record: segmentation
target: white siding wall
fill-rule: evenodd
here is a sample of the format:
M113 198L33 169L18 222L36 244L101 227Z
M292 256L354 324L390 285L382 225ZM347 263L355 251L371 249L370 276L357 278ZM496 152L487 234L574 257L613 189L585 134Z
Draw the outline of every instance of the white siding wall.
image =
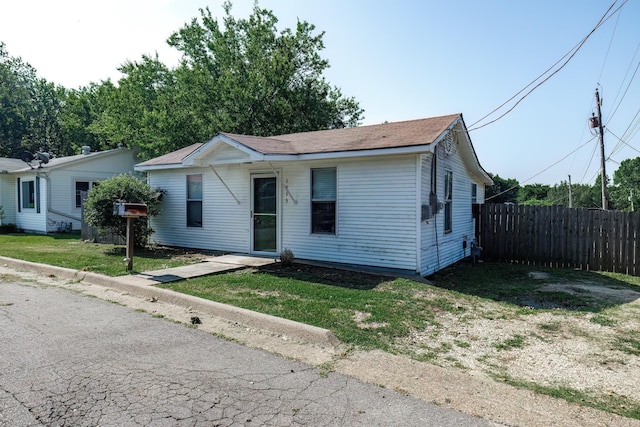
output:
M0 178L0 206L2 206L4 214L4 218L2 220L2 224L16 224L16 214L17 210L16 201L16 177L12 175L3 175Z
M274 169L279 171L281 227L279 251L285 248L291 249L297 258L417 271L416 238L417 211L416 194L416 156L409 155L389 158L370 158L354 160L288 163L273 163L273 167L261 164L234 166L216 166L216 170L235 196L241 201L239 205L210 168L197 168L149 172L149 184L167 191L164 197L162 214L152 220L154 231L152 240L160 244L227 251L250 252L251 211L250 189L252 173L273 173ZM337 235L311 234L310 169L319 167L337 167ZM186 174L203 173L203 228L186 228Z
M73 230L79 230L81 226L81 208L75 206L75 183L79 181L86 182L94 182L104 180L117 175L132 172L135 161L133 154L128 150L122 150L122 152L107 156L85 161L51 171L46 179L42 178L41 187L47 186L47 190L51 192L51 196L43 206L43 211L47 216L46 232L55 232L65 225L71 222Z
M291 249L298 258L382 267L416 271L416 214L416 156L409 155L383 158L365 158L350 160L299 163L285 168L284 184L298 204L293 202L284 188L283 229L282 246ZM311 234L310 170L319 167L337 167L337 235Z
M40 213L37 212L37 208L21 208L21 212L16 212L16 223L17 227L28 232L42 233L46 233L46 200L47 194L46 187L46 183L44 179L40 179L40 196L39 200L40 206ZM35 174L30 174L26 175L20 175L20 185L22 188L22 183L28 181L34 181L34 189L36 179ZM16 197L16 203L18 203L17 194ZM14 179L18 177L15 175Z
M444 200L444 180L445 172L450 170L453 174L452 215L452 229L450 233L444 233L444 209L440 209L434 217L427 221L422 221L421 232L421 275L429 275L470 255L470 244L474 237L474 223L472 215L471 192L472 180L469 176L461 159L457 152L447 155L436 149L437 163L437 193L439 202ZM422 203L428 203L428 196L430 187L432 155L424 155L421 160ZM478 184L478 201L482 202L484 193L483 186ZM464 241L468 241L466 249L462 246Z
M71 223L73 230L79 230L81 226L81 209L75 206L75 181L95 182L106 179L116 175L132 172L135 161L135 155L129 150L122 150L111 155L88 159L48 171L44 169L25 175L19 175L22 180L33 180L36 174L40 177L40 201L41 211L38 215L35 209L22 209L22 213L17 211L17 206L13 205L16 213L16 226L27 231L40 233L55 232L65 225ZM17 200L15 192L13 198ZM17 176L11 176L15 180Z
M231 194L210 168L193 168L168 171L155 171L149 174L149 184L166 191L162 204L162 213L150 221L155 232L152 236L153 241L165 245L238 252L250 252L250 220L249 171L246 166L227 166L215 169L231 191ZM203 174L203 227L186 227L186 178L187 174ZM239 199L240 203L235 200L234 196Z

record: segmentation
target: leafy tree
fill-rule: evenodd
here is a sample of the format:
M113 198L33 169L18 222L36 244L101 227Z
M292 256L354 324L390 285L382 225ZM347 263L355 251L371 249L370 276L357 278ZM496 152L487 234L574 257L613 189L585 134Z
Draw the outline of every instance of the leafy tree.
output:
M328 84L321 73L330 65L318 54L323 48L322 33L316 35L314 25L299 21L295 29L276 30L277 19L272 12L258 7L257 2L249 19L236 19L231 14L232 3L226 1L224 5L225 15L220 23L208 9L200 9L200 19L195 18L169 38L168 43L183 53L180 65L173 69L166 66L157 57L143 56L140 61L126 63L119 70L125 75L118 83L118 87L106 97L106 107L92 127L92 131L112 144L123 143L140 148L142 158L154 157L196 142L202 142L221 131L264 136L359 125L363 111L353 98L345 98L339 89Z
M548 200L548 193L550 188L548 185L540 184L528 184L523 186L518 189L517 200L518 204L539 205L550 205L552 204L550 200Z
M162 194L160 191L153 189L147 184L130 174L124 174L102 181L89 192L85 206L85 217L88 224L107 232L126 237L126 219L113 214L113 205L118 202L147 203L149 217L159 215ZM139 218L134 221L134 244L138 247L145 247L153 231L148 224L148 218Z
M99 84L93 83L85 87L63 91L63 107L61 111L61 125L64 139L68 142L70 154L80 152L82 146L89 146L94 151L115 148L119 142L113 142L99 132L99 121L107 106L107 99L116 88L109 80Z
M634 210L640 209L640 157L623 160L620 164L619 168L614 172L613 180L614 186L610 188L610 199L614 208L626 211L631 211L632 205Z
M23 139L28 138L29 124L33 109L32 95L36 77L35 70L19 58L10 57L4 43L0 42L0 156L11 157L18 154L22 146Z
M35 69L18 57L10 57L3 42L0 42L0 156L9 157L19 157L20 153L25 150L36 152L41 149L59 155L68 155L72 149L64 135L61 123L61 110L64 105L64 89L38 77Z
M226 15L223 19L223 30L208 8L200 10L200 21L194 19L169 38L168 43L183 53L182 62L185 68L205 77L201 82L205 84L223 115L230 114L235 128L230 131L263 136L304 131L354 126L359 123L362 111L352 98L343 98L339 89L328 84L321 75L329 66L328 60L321 58L319 52L324 49L323 38L324 33L314 34L315 26L306 22L298 22L295 31L288 28L278 33L276 26L278 20L271 11L260 9L256 1L252 15L247 19L236 19L231 15L232 3L227 1L223 5Z
M485 200L489 203L518 203L518 192L520 187L519 182L515 179L508 179L502 178L498 175L489 174L494 183L492 186L486 188Z
M168 130L175 129L177 125L167 113L167 106L173 109L174 85L173 73L156 57L143 56L141 62L127 62L118 69L127 76L120 80L117 87L108 81L93 90L94 111L96 109L96 117L90 128L91 133L99 138L103 149L113 148L119 144L139 148L146 153L145 158L156 156L175 149L169 142L174 135ZM182 143L183 135L178 135L176 139ZM180 108L175 105L175 111Z
M573 183L571 186L572 207L577 208L601 208L602 204L601 199L601 189L598 181L595 185L579 184ZM558 205L569 206L569 185L567 181L561 181L561 183L553 186L549 189L548 196L549 205Z

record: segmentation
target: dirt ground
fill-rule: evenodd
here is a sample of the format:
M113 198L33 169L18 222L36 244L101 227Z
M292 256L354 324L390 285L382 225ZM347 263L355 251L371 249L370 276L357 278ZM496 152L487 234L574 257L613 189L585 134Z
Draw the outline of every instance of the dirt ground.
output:
M320 371L335 371L430 402L493 421L496 425L521 426L640 426L640 421L622 417L520 389L492 379L492 369L508 373L511 377L551 385L560 383L579 389L598 389L640 401L639 358L619 353L607 346L607 329L585 318L575 317L558 319L552 313L535 317L536 325L555 325L532 330L531 320L495 319L478 318L468 322L461 322L458 316L444 314L441 323L447 334L436 334L429 330L417 332L409 338L399 341L398 345L413 349L441 347L448 349L429 363L378 351L357 351L345 346L325 347L295 341L287 337L273 335L261 330L249 328L185 308L148 300L108 288L59 280L0 267L0 274L17 276L23 280L61 287L123 305L193 327L189 320L196 314L202 321L198 328L252 347L259 348L317 366ZM625 299L627 327L640 328L640 295L617 295L613 289L610 297ZM491 343L517 335L527 336L527 346L500 351ZM589 291L589 284L578 284L575 292ZM568 286L550 283L546 286ZM484 307L492 311L496 307ZM461 346L456 343L469 343Z

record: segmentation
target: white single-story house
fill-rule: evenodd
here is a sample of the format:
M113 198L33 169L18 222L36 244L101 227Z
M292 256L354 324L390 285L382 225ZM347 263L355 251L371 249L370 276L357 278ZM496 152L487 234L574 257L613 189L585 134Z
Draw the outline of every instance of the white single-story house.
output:
M150 221L155 231L151 240L164 245L236 252L276 257L285 249L291 249L295 258L402 270L428 275L469 255L474 235L473 203L483 203L485 186L493 182L479 163L461 114L385 124L266 137L220 133L206 143L196 144L136 165L136 171L146 172L149 184L165 191L161 214Z
M27 232L40 233L81 230L81 194L88 191L100 181L124 173L133 173L136 157L132 150L122 148L92 153L88 147L83 147L82 154L55 158L45 161L37 159L29 161L17 159L0 158L0 205L4 211L3 224L15 224L17 228Z

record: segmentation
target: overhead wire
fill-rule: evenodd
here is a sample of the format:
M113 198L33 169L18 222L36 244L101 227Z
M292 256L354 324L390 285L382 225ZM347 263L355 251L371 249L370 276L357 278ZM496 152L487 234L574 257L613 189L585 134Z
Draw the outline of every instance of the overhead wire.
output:
M615 35L618 24L620 18L620 14L618 14L616 20L614 27L607 49L603 62L598 80L600 82L605 68L611 48Z
M581 179L579 180L580 184L585 182L585 178L587 174L588 173L598 148L597 145L594 145L594 148L591 156L589 162L588 162L583 175ZM596 138L597 135L594 135L589 141L589 142Z
M617 101L623 86L621 85L612 104L616 105L613 110L609 115L607 122L605 125L608 124L615 115L617 111L625 97L628 91L630 86L633 81L640 66L640 60L629 82L626 87L621 99ZM640 49L640 42L639 42L633 55L626 72L622 82L626 80L637 54Z
M620 6L612 12L611 11L619 0L614 0L605 13L591 31L576 45L551 66L535 79L502 104L469 126L469 132L482 128L499 120L515 109L525 98L566 66L582 47L594 32L622 8L626 4L628 0L624 0ZM505 112L496 118L488 122L478 126L478 124L502 108L534 84L534 86L521 97ZM555 66L564 60L564 62L550 74L541 81L535 84L539 80L556 67Z
M640 154L640 150L637 149L629 144L621 138L619 137L608 129L607 128L607 133L608 133L615 137L620 143L637 152ZM609 160L614 153L611 153L607 160ZM640 112L640 109L636 115L636 118Z
M582 148L595 139L595 136L590 139L557 161L556 162L530 177L522 182L521 185L533 179L555 166L560 163L580 149ZM520 182L519 184L501 192L497 194L490 196L484 200L489 200L499 196L519 187Z

